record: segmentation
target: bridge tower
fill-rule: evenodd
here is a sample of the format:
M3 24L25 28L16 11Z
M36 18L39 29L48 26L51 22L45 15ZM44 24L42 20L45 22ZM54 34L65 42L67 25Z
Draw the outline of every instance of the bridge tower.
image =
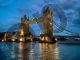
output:
M53 34L53 18L52 13L49 7L47 7L47 8L43 10L43 17L44 15L43 20L44 30L44 34L47 35L52 36Z
M21 29L22 27L24 31L24 35L29 35L29 23L26 22L30 19L27 19L26 15L23 15L25 16L21 18Z

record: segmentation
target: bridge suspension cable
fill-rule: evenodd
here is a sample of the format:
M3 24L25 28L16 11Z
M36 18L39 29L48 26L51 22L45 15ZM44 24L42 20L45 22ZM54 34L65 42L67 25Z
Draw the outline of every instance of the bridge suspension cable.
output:
M66 31L70 33L79 35L79 33L72 32L66 29L63 29ZM54 23L57 28L58 28L59 25L55 22ZM57 30L61 31L63 30L59 29ZM62 28L62 27L61 26L61 28Z
M57 25L54 21L54 23L57 29L59 27ZM59 28L57 32L59 31L63 31L60 29ZM71 34L66 32L65 32L67 34Z

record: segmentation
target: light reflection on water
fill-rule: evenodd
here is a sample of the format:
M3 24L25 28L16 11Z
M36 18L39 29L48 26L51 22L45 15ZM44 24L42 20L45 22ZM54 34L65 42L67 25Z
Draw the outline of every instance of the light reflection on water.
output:
M0 42L0 60L80 60L80 45L75 45L61 44L55 43L55 44L41 43L35 42L37 43L23 43L9 42Z
M58 45L56 44L40 43L18 43L12 42L14 43L5 42L1 43L3 42L0 42L0 46L4 47L2 48L0 48L0 51L3 51L1 52L3 56L1 58L4 60L59 60L59 56ZM4 57L5 57L5 58L4 59Z
M56 44L42 43L37 43L39 42L33 43L23 43L9 42L0 42L0 60L80 60L80 45L73 45L69 44L71 45L66 44L62 44L54 43Z

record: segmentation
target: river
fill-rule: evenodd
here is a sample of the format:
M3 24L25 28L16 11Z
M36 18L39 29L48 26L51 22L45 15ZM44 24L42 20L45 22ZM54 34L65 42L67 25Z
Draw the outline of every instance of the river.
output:
M40 43L36 42L30 43L24 43L10 42L0 42L0 60L80 60L80 46L78 45L62 44L54 43L56 44L44 43Z

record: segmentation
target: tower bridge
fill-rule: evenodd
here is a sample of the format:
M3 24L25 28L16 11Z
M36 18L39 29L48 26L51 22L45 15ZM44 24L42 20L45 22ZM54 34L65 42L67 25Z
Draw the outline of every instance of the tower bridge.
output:
M47 8L43 10L43 17L38 18L34 19L31 20L27 19L26 14L25 16L21 18L21 27L24 31L24 36L25 34L29 35L29 31L30 33L29 28L30 24L33 24L42 22L43 24L43 34L40 35L42 36L38 37L43 40L51 40L55 41L55 38L59 38L62 37L60 38L64 37L62 38L68 37L72 37L74 36L53 36L53 31L54 33L53 26L53 14L49 7L47 7ZM73 32L71 32L65 29L64 30L73 34L76 34ZM77 36L74 37L78 37L79 37L77 33ZM57 26L58 28L58 25ZM59 30L60 30L60 29L59 28Z
M42 36L39 38L43 40L44 39L49 40L53 40L51 39L53 35L53 15L49 7L48 7L44 10L43 11L43 17L41 19L41 17L34 19L31 20L27 19L26 15L23 15L25 16L21 18L21 30L22 28L24 32L25 33L23 34L28 36L30 31L29 30L29 26L32 24L38 23L42 22L43 24L43 36L41 33Z
M25 17L27 16L22 17L21 20L21 28L22 28L25 30L23 31L27 33L28 36L29 32L29 28L30 24L33 24L42 22L43 24L43 32L45 35L49 35L52 36L53 34L53 18L52 13L49 8L48 6L43 12L43 17L41 18L42 17L30 20Z
M80 35L77 33L75 33L65 29L64 30L72 34L74 34L74 36L53 36L54 29L53 28L53 13L50 9L48 6L47 8L43 10L43 16L41 17L37 17L39 18L29 20L26 16L25 14L24 17L21 18L21 23L20 30L17 34L17 32L13 35L14 34L10 33L10 37L12 35L11 39L12 37L12 41L16 41L14 39L20 38L20 41L25 41L26 37L25 37L26 35L28 40L29 39L32 41L33 38L35 40L35 37L31 36L29 28L31 24L40 23L42 22L43 24L43 34L42 34L38 37L36 37L36 39L38 39L39 41L39 39L44 42L47 41L47 42L51 41L55 42L56 38L60 38L73 37L80 38ZM54 23L56 26L58 28L58 24L55 24L55 21ZM6 34L3 36L5 36L4 38L6 41L5 37L6 39ZM57 29L60 31L61 29ZM9 35L9 34L8 33L8 35ZM75 35L76 35L76 36L75 37ZM29 36L29 37L28 38L28 36ZM25 39L24 40L24 38L25 38Z

